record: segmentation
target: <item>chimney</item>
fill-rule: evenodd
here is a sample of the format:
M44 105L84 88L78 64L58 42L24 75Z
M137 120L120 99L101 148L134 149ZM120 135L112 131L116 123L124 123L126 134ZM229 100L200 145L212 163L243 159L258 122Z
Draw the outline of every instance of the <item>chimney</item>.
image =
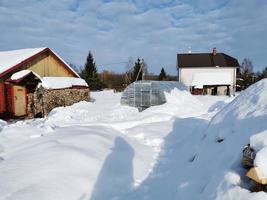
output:
M212 54L215 56L217 53L217 48L215 46L212 50Z
M188 48L188 53L191 54L192 52L190 45Z

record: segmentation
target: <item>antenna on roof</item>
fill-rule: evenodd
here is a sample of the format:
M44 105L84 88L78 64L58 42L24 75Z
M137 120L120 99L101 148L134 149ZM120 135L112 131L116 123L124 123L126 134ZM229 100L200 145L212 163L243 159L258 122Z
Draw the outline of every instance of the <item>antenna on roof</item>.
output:
M188 53L191 54L192 53L191 46L189 46L188 49Z

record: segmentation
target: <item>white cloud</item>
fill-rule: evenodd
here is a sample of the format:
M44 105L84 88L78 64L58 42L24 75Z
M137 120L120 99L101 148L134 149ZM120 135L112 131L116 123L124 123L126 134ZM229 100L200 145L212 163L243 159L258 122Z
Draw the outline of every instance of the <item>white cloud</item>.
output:
M247 0L220 1L208 0L199 0L194 3L190 0L180 1L171 0L159 1L148 1L140 0L103 2L99 0L90 1L82 0L46 0L42 1L36 0L20 0L16 1L0 0L0 27L1 31L0 44L0 50L13 49L41 46L48 46L54 49L68 61L82 66L90 48L93 52L98 64L126 61L129 56L144 58L150 67L150 71L159 73L161 67L165 67L169 73L176 74L176 53L187 51L188 46L191 46L193 51L202 52L210 51L215 46L220 50L240 58L247 57L251 58L254 64L262 67L267 64L265 57L267 51L265 45L267 37L266 30L267 15L265 2L260 0L253 1ZM119 66L99 66L101 70L105 68L120 71L124 71L124 65Z

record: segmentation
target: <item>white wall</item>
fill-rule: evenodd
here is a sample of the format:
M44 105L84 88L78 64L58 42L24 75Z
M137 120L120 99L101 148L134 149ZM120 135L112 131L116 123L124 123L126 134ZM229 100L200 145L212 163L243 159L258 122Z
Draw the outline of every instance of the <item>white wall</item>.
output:
M179 82L181 82L185 84L187 86L191 86L192 81L194 76L194 74L199 73L205 73L205 72L209 73L216 72L216 73L221 72L225 73L226 72L230 73L231 77L231 87L230 89L232 94L235 93L235 87L234 87L236 84L236 68L234 67L205 67L198 68L194 67L195 68L179 68Z

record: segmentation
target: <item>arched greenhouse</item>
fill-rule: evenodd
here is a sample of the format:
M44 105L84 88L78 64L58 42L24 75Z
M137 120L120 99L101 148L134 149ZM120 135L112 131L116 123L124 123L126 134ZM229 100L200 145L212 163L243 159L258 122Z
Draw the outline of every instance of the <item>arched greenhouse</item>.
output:
M130 84L124 91L121 98L121 104L136 107L141 111L151 106L160 105L165 103L166 101L165 93L163 92L169 92L174 89L176 88L180 90L187 90L187 89L183 84L176 81L155 81L143 80L141 81L137 81Z

